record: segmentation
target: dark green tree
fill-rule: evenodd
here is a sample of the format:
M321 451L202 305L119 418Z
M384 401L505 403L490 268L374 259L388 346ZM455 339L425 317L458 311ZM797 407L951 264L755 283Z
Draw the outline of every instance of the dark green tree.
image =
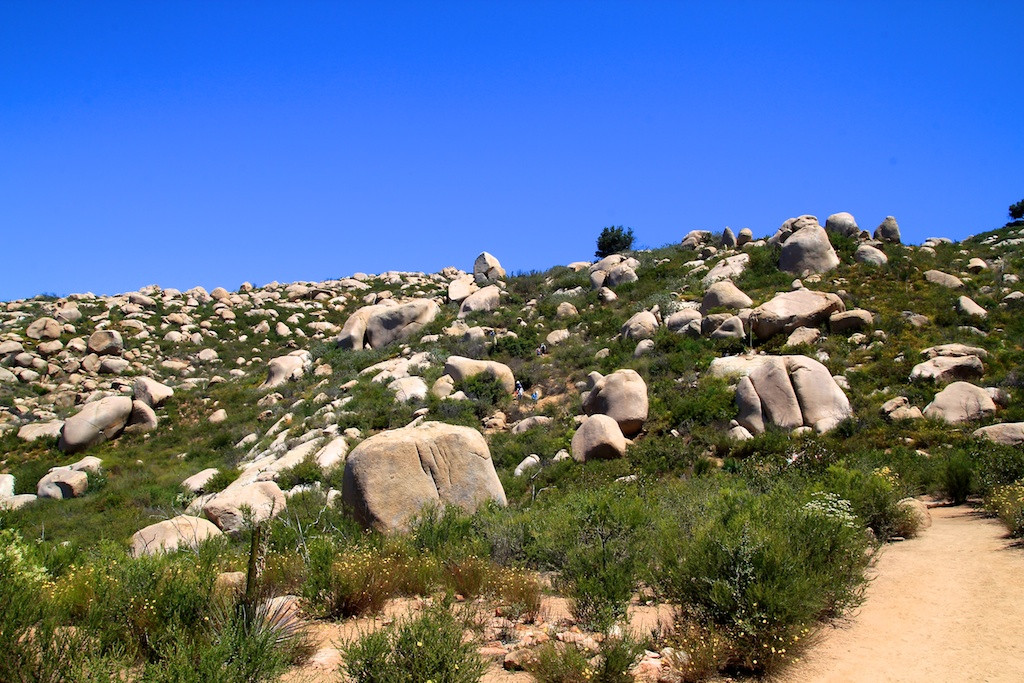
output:
M1024 199L1014 204L1010 205L1009 210L1009 215L1011 219L1015 220L1019 220L1024 218Z
M628 250L632 247L634 236L632 228L624 228L621 226L610 226L604 228L597 239L597 249L595 254L598 258L602 258L606 256Z

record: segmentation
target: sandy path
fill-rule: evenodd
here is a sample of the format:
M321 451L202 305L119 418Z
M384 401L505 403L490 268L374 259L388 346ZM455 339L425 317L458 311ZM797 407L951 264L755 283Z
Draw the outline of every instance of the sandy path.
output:
M786 683L857 682L1024 681L1024 548L1006 538L1004 526L965 507L931 509L933 525L917 538L887 547L875 566L866 601L849 621L825 629L820 642L780 678Z

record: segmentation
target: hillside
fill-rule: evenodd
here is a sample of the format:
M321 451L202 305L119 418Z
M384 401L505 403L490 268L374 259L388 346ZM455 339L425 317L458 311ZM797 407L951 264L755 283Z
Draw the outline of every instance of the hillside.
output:
M1024 224L1011 224L956 243L934 237L920 246L902 245L895 219L863 233L848 214L835 214L822 227L813 216L790 219L770 236L692 231L677 244L510 276L492 255L436 273L355 274L335 280L182 292L153 286L117 296L72 295L8 302L0 311L0 635L11 657L0 665L0 680L99 680L128 671L133 681L274 680L290 668L289 679L338 680L343 655L353 680L421 680L372 677L374 660L394 671L413 665L463 671L443 680L471 681L477 656L491 671L525 669L521 680L595 680L703 680L716 675L757 676L786 668L821 625L860 604L871 557L888 542L926 532L924 497L983 506L1017 536L1024 534L1024 347ZM350 622L380 629L341 654L314 634ZM398 621L366 619L384 611Z

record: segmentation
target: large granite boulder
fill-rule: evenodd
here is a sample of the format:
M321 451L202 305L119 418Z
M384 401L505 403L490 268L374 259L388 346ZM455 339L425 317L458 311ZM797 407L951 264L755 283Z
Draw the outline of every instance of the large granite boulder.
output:
M992 425L980 428L973 433L973 437L987 439L1001 445L1014 446L1019 446L1024 444L1024 422L1019 422L1015 423L1005 423Z
M938 355L914 366L910 375L910 380L925 380L939 382L946 382L980 378L984 373L984 366L980 358L974 355L954 356Z
M515 380L512 370L506 365L496 361L477 360L459 356L451 356L445 361L444 374L449 375L457 384L481 373L487 373L499 380L507 393L512 394L515 390Z
M154 410L145 402L138 400L133 400L133 408L124 432L128 434L133 434L144 433L155 430L158 425L158 420Z
M626 339L640 340L653 338L657 331L659 324L655 315L649 311L640 311L629 318L622 326L619 333Z
M603 258L589 267L592 288L597 289L604 287L613 288L617 286L638 280L635 270L639 265L639 261L632 257L627 257L621 254L614 254Z
M69 467L54 467L37 483L37 497L42 498L57 499L57 500L74 498L82 496L88 490L88 475L86 471Z
M934 397L932 402L923 410L925 417L955 424L983 418L994 413L996 409L996 405L989 392L985 389L963 381L958 381L948 385Z
M762 340L779 333L788 333L800 327L816 327L827 321L833 313L846 311L845 305L839 295L803 289L799 289L778 294L752 311L748 320L756 336Z
M25 334L31 339L44 341L57 339L61 336L62 326L58 321L50 317L41 317L28 325Z
M595 414L585 419L575 433L571 443L571 455L577 462L586 462L591 460L620 458L625 455L626 447L626 440L615 420L604 414Z
M58 444L59 449L67 453L75 453L116 437L126 426L131 415L133 407L132 399L125 396L112 396L88 403L75 415L67 419L63 427Z
M589 415L604 414L614 419L624 436L633 436L641 431L648 416L649 404L647 386L643 379L634 369L621 369L603 377L597 372L591 374L592 387L583 397L583 411Z
M849 237L854 237L860 234L860 230L853 215L847 212L839 212L829 216L826 221L825 228L826 231Z
M701 303L700 313L705 314L715 309L722 309L737 310L750 307L753 303L750 297L743 292L730 280L722 280L712 284L706 291Z
M790 430L806 426L823 433L830 430L853 413L846 395L833 378L826 367L817 361L803 356L760 356L756 362L744 367L749 373L742 377L737 385L736 400L739 411L737 422L753 434L762 433L769 424Z
M500 298L501 292L500 288L495 285L489 285L474 292L462 300L458 316L460 318L464 318L470 314L476 312L488 312L496 310L500 304Z
M702 284L706 287L723 280L731 280L737 278L745 271L749 264L750 260L750 255L746 253L742 253L726 257L717 262L705 275L702 279Z
M478 290L478 286L474 283L473 276L467 275L454 279L449 283L447 292L449 301L459 303Z
M506 272L502 267L498 259L486 251L480 254L476 259L474 263L474 278L477 282L482 283L489 282L506 277Z
M58 439L64 424L63 420L52 420L50 421L29 423L21 426L18 431L17 436L24 441L31 442L39 438L48 439Z
M360 443L348 456L345 462L342 497L362 525L384 531L403 530L425 506L455 505L470 513L491 500L503 505L507 500L494 468L486 441L476 429L435 422L425 422L418 425L379 433Z
M394 341L404 339L419 331L435 319L440 311L438 304L432 299L411 299L399 304L391 299L386 299L381 303L360 308L350 316L336 340L339 347L360 350L367 347L379 349Z
M901 241L900 229L896 220L893 216L887 216L883 221L876 229L874 233L874 239L880 241L889 242L899 244Z
M838 266L840 262L828 238L828 234L820 225L814 224L795 231L783 242L779 265L779 269L802 276L827 272Z
M202 509L205 516L225 533L239 533L244 529L247 521L258 523L276 516L286 508L286 500L284 494L274 481L258 481L253 483L238 485L232 484L206 502Z
M366 327L366 342L371 348L379 349L397 340L403 340L418 332L434 320L441 310L438 305L433 299L412 299L392 308L379 312L368 319Z
M274 358L268 363L268 374L267 378L260 388L265 389L275 388L293 380L301 378L312 364L311 357L308 351L300 350L287 355Z
M860 263L876 266L882 266L888 264L888 257L884 252L877 248L867 244L863 244L858 246L854 254L854 260Z
M120 333L115 330L100 329L92 333L88 340L87 347L89 352L100 356L105 355L118 355L123 351L124 347L123 339Z
M148 377L140 377L135 380L133 391L133 397L137 400L141 401L153 408L159 407L167 400L175 394L172 388Z
M196 548L203 542L222 533L216 525L206 519L185 515L179 516L150 525L134 533L130 540L130 553L135 557L176 551L179 547Z
M937 270L933 270L924 271L924 276L927 281L950 289L961 289L964 285L963 280L953 275Z

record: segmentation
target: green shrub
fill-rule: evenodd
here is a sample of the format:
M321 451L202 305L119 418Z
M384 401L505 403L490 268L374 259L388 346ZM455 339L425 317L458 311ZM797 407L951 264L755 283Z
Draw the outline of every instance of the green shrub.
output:
M487 372L482 372L467 378L456 385L456 390L462 390L467 396L475 401L478 407L477 413L482 415L489 411L503 400L508 397L508 392L497 377Z
M331 541L326 539L318 539L310 544L306 581L302 588L302 595L309 606L323 616L333 619L376 614L380 612L388 600L398 593L392 560L368 549L359 548L345 549L339 552Z
M944 464L942 476L943 493L948 500L956 505L965 503L972 491L973 478L973 466L970 458L961 452L948 456Z
M525 331L517 332L517 336L511 336L507 335L496 338L491 345L487 354L491 356L508 356L506 357L528 359L534 356L536 348L540 345L536 331Z
M851 511L883 542L893 537L911 538L916 532L916 517L908 510L897 503L908 494L901 485L898 475L888 465L870 472L848 469L839 465L832 465L826 470L823 485L829 490L850 503Z
M457 506L449 505L442 508L436 507L428 507L415 517L411 525L410 539L416 548L427 551L443 560L458 558L480 553L484 550L483 545L472 531L473 519Z
M726 664L765 673L791 660L799 640L821 618L836 615L860 602L864 584L863 572L868 561L865 536L849 509L849 504L833 494L821 494L813 499L783 487L761 494L710 477L674 486L660 493L658 561L652 576L660 591L680 608L683 619L715 625L736 643Z
M471 683L479 681L487 668L478 654L474 643L465 641L463 624L453 615L448 604L442 603L427 609L419 615L364 635L343 648L342 671L355 683Z
M995 488L986 498L985 503L986 508L998 517L1006 526L1012 536L1019 538L1024 536L1024 482Z
M619 253L631 249L634 240L634 236L632 228L624 228L621 226L610 226L603 228L597 240L597 248L594 255L598 258L603 258L610 255Z
M222 491L240 476L241 471L234 468L225 468L217 472L206 484L203 490L207 493L217 493Z
M324 473L311 453L302 461L289 468L282 470L279 474L277 481L280 488L286 491L296 486L308 485L324 481Z
M600 644L595 663L593 653L569 644L549 642L538 648L534 658L527 668L539 683L631 683L634 679L629 672L645 649L642 644L629 638L607 637Z
M554 566L560 570L558 584L568 595L573 616L582 628L601 632L623 618L637 583L642 558L647 556L645 550L645 536L650 521L643 502L632 486L615 485L592 491L573 492L558 506L545 511L541 518L544 524L550 526L549 551Z

